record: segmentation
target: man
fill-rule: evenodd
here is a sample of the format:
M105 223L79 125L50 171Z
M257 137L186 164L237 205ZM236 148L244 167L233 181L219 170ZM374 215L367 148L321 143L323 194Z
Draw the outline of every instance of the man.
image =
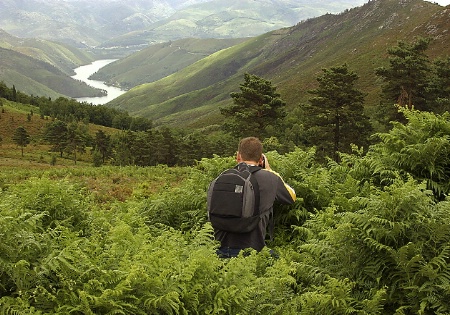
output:
M260 192L259 213L272 213L273 209L273 205L275 201L285 204L291 204L295 202L296 198L295 191L288 185L283 180L279 175L271 170L269 162L262 152L262 145L259 139L254 137L249 137L241 140L239 144L236 159L238 164L245 163L251 168L259 167L262 168L251 175L256 178ZM214 233L216 240L220 241L221 245L218 251L218 255L225 258L237 256L242 249L248 248L252 248L258 251L262 250L265 245L266 230L269 222L269 216L264 216L254 230L246 233L233 233L215 229Z

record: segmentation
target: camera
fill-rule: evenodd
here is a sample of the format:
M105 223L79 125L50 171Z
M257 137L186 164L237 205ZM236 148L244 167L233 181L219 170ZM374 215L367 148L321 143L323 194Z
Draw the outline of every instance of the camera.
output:
M265 168L265 164L266 158L265 160L265 156L263 153L262 158L262 160L259 166L263 168Z

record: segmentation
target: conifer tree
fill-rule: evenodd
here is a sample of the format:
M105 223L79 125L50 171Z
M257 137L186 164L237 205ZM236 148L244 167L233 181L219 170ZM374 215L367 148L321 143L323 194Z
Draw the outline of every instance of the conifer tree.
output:
M23 126L19 126L15 131L13 135L13 140L17 145L21 147L21 152L22 158L24 155L24 147L26 147L30 142L30 137L28 133L24 127Z
M67 133L67 143L65 149L69 154L73 154L74 163L77 164L77 153L84 153L88 140L88 133L87 126L78 122L73 122L68 124Z
M62 157L65 148L67 144L67 138L68 132L67 123L60 120L56 120L46 125L44 133L44 138L48 143L52 145L52 152L60 152L60 157Z
M246 73L244 76L244 83L240 85L240 92L235 92L231 93L234 104L229 107L220 109L221 113L225 116L226 120L224 126L226 130L239 137L246 136L256 136L262 139L267 135L266 128L269 126L275 126L286 116L285 107L285 102L281 99L280 94L276 92L276 87L272 86L271 82L254 75Z
M429 91L433 112L440 114L450 110L450 57L445 58L440 58L433 61L432 70L432 75L430 80Z
M314 96L309 100L310 104L305 109L305 126L309 143L318 147L317 153L321 156L331 156L336 162L339 158L338 152L349 152L351 149L351 144L362 146L367 144L369 135L371 134L372 130L368 117L364 113L364 94L355 88L355 84L358 78L357 74L349 70L347 65L333 67L329 69L323 69L323 74L317 78L319 84L319 88L308 91Z
M114 165L124 166L134 164L135 158L133 155L133 147L135 146L136 138L136 134L129 130L118 133L112 137L113 149L113 154L114 162L113 160Z
M12 90L12 101L15 101L16 103L17 99L17 89L16 91L15 85L13 85Z
M403 116L397 112L396 104L402 107L413 108L420 110L431 110L427 98L427 92L430 69L430 61L425 52L428 48L431 40L427 38L417 38L415 42L409 43L399 40L398 45L388 49L389 59L389 66L377 68L375 72L384 81L384 85L382 89L382 100L380 107L378 120L384 124L388 124L391 120L404 121Z
M110 136L105 134L102 130L98 130L95 136L95 149L100 153L102 161L103 164L107 158L111 155L111 145Z

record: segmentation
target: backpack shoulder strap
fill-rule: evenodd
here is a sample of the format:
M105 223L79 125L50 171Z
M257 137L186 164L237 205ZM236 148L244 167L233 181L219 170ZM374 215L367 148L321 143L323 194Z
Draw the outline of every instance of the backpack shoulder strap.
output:
M255 200L253 215L260 215L259 207L260 205L260 195L259 186L257 180L255 176L250 176L250 182L252 185L254 190ZM259 166L249 165L245 163L241 162L234 168L238 170L238 171L242 171L246 170L250 172L251 174L252 175L258 171L262 169L263 168Z
M258 182L254 176L250 178L252 183L255 188L255 195L257 206L255 205L255 209L257 209L255 213L255 215L259 214L262 217L267 215L267 211L263 213L259 213L260 195ZM269 239L273 241L274 225L274 220L273 207L272 209L268 214L268 231ZM262 169L262 167L256 166L250 166L250 171L252 174ZM252 182L253 178L254 182Z
M252 184L254 189L255 199L254 215L256 215L260 214L260 209L259 211L260 203L260 194L259 185L257 180L255 176L253 176L253 174L262 169L261 167L257 166L250 166L249 169L250 173L251 171L252 176L250 177L250 181Z

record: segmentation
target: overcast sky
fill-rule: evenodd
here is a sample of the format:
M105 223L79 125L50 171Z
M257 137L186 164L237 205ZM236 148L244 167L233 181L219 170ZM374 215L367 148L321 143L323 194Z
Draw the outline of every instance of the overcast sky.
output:
M437 3L443 6L449 5L450 4L450 0L428 0L426 1Z

